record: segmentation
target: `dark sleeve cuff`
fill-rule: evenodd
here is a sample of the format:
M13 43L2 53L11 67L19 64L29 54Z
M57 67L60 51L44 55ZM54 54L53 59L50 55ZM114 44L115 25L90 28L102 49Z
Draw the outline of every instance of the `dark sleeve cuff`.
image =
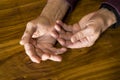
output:
M71 12L74 8L78 0L66 0L69 4L70 6L70 10Z
M115 8L110 5L106 3L102 3L101 7L99 8L106 8L114 13L116 17L117 22L113 25L111 26L115 28L119 26L120 26L120 15L116 8Z

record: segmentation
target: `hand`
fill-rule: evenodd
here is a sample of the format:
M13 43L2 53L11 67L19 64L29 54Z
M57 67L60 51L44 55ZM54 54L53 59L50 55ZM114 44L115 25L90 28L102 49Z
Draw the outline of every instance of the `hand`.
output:
M103 31L105 31L108 27L116 22L115 17L113 13L105 9L101 9L101 10L91 13L83 17L79 22L80 23L77 23L73 25L67 25L61 22L62 21L57 21L56 24L55 29L52 34L53 37L57 39L60 44L69 48L76 48L89 47L93 45Z
M50 34L52 29L53 29L52 25L53 26L47 18L40 16L42 17L39 17L36 19L29 22L28 23L26 27L26 29L24 33L20 42L21 45L25 45L24 46L26 53L30 58L33 62L40 63L41 60L44 60L42 61L49 59L55 61L61 61L61 57L57 55L60 54L61 54L65 52L67 50L64 48L58 49L53 47L56 41Z

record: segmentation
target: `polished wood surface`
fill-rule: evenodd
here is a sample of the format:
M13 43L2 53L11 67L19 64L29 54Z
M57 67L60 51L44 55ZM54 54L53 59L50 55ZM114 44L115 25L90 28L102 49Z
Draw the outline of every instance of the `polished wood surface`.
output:
M95 45L89 48L76 49L74 50L69 49L66 53L61 56L63 56L63 60L61 63L50 61L43 62L39 64L32 63L27 56L24 51L24 47L19 45L19 41L24 31L26 23L30 20L31 20L35 18L39 15L46 3L46 0L0 0L0 80L120 80L120 27L119 27L115 29L110 28L105 32L101 35L101 36L97 41ZM83 0L79 1L74 11L66 17L65 22L69 24L75 23L76 22L80 20L80 18L88 13L89 13L98 9L102 0Z

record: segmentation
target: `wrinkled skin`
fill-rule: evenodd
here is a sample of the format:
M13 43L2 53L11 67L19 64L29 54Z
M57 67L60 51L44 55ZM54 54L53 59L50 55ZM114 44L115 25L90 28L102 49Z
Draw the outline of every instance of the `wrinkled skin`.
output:
M98 13L94 12L92 13L91 13L83 17L79 22L72 25L68 25L58 20L59 21L56 21L55 29L53 30L51 35L55 38L56 38L59 43L63 46L67 47L68 48L78 48L89 47L93 45L100 35L100 34L108 28L105 28L109 26L105 24L108 24L105 21L106 18L101 15L102 14L96 14Z
M52 30L54 25L52 25L54 24L49 21L51 20L49 20L45 17L41 16L27 23L26 29L24 33L20 42L21 45L24 45L25 51L26 53L32 61L36 63L40 63L41 61L45 61L49 59L49 60L58 61L58 62L62 60L61 56L57 54L61 54L65 52L66 50L66 48L62 48L58 49L54 47L54 45L56 41L50 34Z

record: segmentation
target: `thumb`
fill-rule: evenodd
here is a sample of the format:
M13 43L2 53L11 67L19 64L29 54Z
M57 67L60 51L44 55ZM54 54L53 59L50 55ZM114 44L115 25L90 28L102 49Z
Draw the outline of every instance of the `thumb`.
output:
M29 22L27 25L24 33L21 40L20 39L20 44L23 45L30 42L28 41L30 40L32 36L35 31L35 27L34 27L33 23Z
M40 32L37 30L33 33L32 38L36 38L40 36Z
M78 41L79 40L83 39L85 37L84 32L87 30L84 29L74 34L71 38L71 42L73 42L73 43Z

